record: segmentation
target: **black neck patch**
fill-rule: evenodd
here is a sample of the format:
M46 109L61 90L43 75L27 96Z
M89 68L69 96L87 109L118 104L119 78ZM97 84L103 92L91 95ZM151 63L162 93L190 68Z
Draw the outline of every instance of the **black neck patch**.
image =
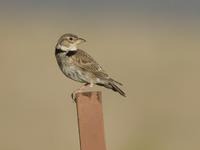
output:
M66 51L56 48L55 51L55 55L57 55L57 54L66 52Z
M66 56L70 57L77 53L77 50L73 50L75 51L68 51L66 54Z
M66 56L70 57L77 53L77 51L76 50L72 51L65 51L61 49L57 49L56 47L55 54L56 55L62 53L66 53Z

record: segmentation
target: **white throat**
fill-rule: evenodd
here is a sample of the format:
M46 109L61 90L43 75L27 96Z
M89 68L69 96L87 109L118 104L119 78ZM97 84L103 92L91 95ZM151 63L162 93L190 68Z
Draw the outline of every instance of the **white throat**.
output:
M77 49L78 48L74 45L70 45L69 47L64 46L59 44L57 48L65 51L76 51Z

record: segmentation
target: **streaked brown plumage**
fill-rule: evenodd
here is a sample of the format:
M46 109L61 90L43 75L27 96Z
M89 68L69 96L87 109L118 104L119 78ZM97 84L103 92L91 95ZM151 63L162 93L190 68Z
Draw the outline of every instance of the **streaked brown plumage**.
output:
M102 68L89 54L84 51L80 49L77 49L77 45L83 42L85 42L85 40L73 34L65 34L59 38L58 43L57 42L55 53L58 64L61 70L65 75L73 80L81 82L86 86L90 85L92 87L93 83L113 90L120 93L123 97L126 94L115 84L121 85L123 85L122 84L116 81L109 77L109 76Z

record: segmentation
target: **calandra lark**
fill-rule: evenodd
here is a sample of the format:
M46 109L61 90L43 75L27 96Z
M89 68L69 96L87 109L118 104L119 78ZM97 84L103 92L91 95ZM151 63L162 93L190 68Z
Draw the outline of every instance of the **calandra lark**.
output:
M95 60L88 54L84 51L80 49L77 48L78 45L86 41L85 39L81 38L76 35L68 33L61 36L58 41L55 48L55 54L57 61L58 64L61 70L65 75L66 76L71 79L79 82L84 83L84 85L74 92L72 93L72 97L74 100L75 93L79 92L88 86L91 87L95 84L98 85L103 86L119 93L123 96L125 96L125 93L116 85L122 85L122 84L109 77L109 76Z

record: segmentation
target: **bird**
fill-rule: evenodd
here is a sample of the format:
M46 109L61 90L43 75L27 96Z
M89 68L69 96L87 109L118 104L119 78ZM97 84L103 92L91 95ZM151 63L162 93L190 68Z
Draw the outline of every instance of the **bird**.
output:
M66 33L59 38L57 43L55 47L55 55L57 62L58 66L65 76L75 81L77 81L83 83L83 86L82 86L76 90L71 94L72 99L76 100L75 95L75 94L82 91L83 90L87 87L93 87L93 85L97 85L102 86L106 88L111 89L116 92L125 97L127 97L126 96L125 92L121 90L118 86L123 84L111 78L103 69L87 52L83 50L78 48L79 45L86 42L86 40L74 34L70 33Z

